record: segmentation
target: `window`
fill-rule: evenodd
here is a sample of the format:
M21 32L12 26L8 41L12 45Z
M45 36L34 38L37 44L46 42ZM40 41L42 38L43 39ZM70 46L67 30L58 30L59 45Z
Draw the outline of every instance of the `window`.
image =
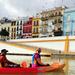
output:
M33 30L33 33L35 33L35 27Z
M59 17L58 22L58 23L62 23L61 19Z
M19 25L19 21L18 20L17 25Z
M60 11L59 13L60 17L62 14Z
M38 33L38 28L36 28L36 33Z
M11 26L13 26L13 22L11 22Z
M14 21L14 25L16 25L16 21Z
M34 25L35 27L36 23L34 20Z
M12 31L13 33L13 29L12 27Z
M13 38L13 33L11 33L11 37Z
M17 28L17 32L19 30L18 26Z
M55 15L56 16L59 14L56 12Z
M9 28L8 26L8 30L9 32Z
M39 21L37 19L37 25L39 25Z
M21 20L20 25L22 25L22 21Z
M22 34L20 31L20 36Z
M57 19L55 19L54 24L58 23L57 22Z
M15 39L16 35L14 32L14 37Z
M16 28L14 28L14 32L16 32Z
M17 35L18 37L18 33L17 31Z

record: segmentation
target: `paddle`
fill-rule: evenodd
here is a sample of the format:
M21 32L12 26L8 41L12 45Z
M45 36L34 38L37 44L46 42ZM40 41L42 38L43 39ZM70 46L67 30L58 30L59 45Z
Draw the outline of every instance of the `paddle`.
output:
M7 53L7 55L12 55L23 56L32 56L34 54L28 54L16 53ZM41 56L46 57L50 57L51 55L42 54Z

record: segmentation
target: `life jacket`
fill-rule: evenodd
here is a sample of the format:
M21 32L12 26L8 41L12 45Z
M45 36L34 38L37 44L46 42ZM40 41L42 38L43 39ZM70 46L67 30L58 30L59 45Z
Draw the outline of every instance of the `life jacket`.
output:
M5 55L1 55L0 53L0 66L3 67L5 66L6 60L7 60Z
M17 64L12 62L7 59L5 55L1 55L0 53L0 66L3 67L20 67L20 64Z
M34 53L32 57L32 64L34 64L38 65L38 63L37 58L41 58L40 55L41 54L35 53Z

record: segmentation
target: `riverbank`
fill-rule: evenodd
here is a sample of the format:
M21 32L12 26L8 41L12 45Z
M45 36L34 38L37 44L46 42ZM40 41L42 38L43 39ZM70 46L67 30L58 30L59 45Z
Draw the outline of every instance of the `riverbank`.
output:
M75 54L70 54L72 53L68 54L63 53L61 54L53 54L52 53L51 58L60 58L67 59L65 58L70 59L75 59Z
M51 37L37 38L33 38L23 39L9 40L7 42L15 43L21 45L25 45L34 47L38 47L47 49L52 50L64 52L66 53L71 52L75 52L75 36L60 36L58 37ZM46 51L47 51L47 50L46 49ZM53 53L53 52L52 51L52 53Z

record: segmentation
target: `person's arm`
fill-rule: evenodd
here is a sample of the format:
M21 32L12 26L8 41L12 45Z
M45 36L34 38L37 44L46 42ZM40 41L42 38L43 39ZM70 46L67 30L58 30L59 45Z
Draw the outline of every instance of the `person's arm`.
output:
M40 55L36 55L36 57L35 57L37 62L39 62L37 63L43 66L49 66L49 64L44 64L41 60L41 56Z
M43 65L44 65L41 60L41 56L40 55L36 53L35 56L35 58L38 63L38 64Z
M8 64L17 64L9 60L5 57L5 62Z
M51 66L48 64L44 64L39 57L37 60L40 65L45 66Z
M6 63L11 64L17 64L13 62L11 62L13 61L6 60Z
M41 58L38 58L36 59L39 64L44 65L41 60Z

